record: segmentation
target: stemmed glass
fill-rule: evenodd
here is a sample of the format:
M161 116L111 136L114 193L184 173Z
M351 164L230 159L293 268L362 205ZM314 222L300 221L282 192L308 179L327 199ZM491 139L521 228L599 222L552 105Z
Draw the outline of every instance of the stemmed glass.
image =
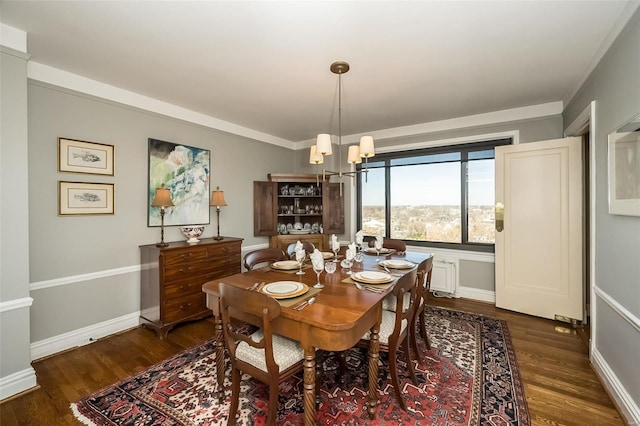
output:
M342 263L343 267L344 266L346 270L345 274L350 275L352 274L351 268L353 265L353 261L351 260L344 259Z
M304 262L306 254L305 250L298 250L300 251L296 251L295 256L299 266L299 271L295 273L297 274L295 275L302 275L306 273L302 271L302 266Z
M376 239L374 243L375 248L377 256L376 261L379 261L380 251L382 247L382 242L377 239Z
M320 263L321 262L312 262L313 266L313 270L314 270L317 276L317 283L312 287L317 288L324 288L324 285L319 281L319 277L321 273L324 269L324 262Z
M332 250L334 253L334 258L333 262L337 263L338 261L338 253L340 248L340 244L339 243L333 244L332 242Z

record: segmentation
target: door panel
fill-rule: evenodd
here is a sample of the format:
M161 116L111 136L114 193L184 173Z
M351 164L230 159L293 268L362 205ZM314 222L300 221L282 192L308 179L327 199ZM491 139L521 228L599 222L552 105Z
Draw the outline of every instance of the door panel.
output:
M582 143L580 137L499 147L496 148L496 202L504 204L504 229L496 234L496 306L502 308L553 319L557 315L579 320L583 320L582 255Z

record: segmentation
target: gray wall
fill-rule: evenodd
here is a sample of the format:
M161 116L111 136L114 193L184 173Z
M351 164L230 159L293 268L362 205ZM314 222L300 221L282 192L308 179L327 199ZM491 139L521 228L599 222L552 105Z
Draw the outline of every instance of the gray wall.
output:
M0 142L0 307L0 379L16 374L24 376L5 386L0 386L0 399L35 385L35 375L30 365L30 336L29 309L31 302L29 295L29 225L27 215L29 209L27 192L28 188L27 157L27 55L2 46L0 56Z
M612 215L608 213L608 193L607 134L640 112L640 7L566 109L564 115L565 123L571 123L594 99L596 103L594 122L595 134L591 135L591 143L595 146L596 206L595 266L596 270L595 283L595 321L592 326L594 330L595 348L620 380L635 402L636 406L640 405L640 375L638 371L638 355L640 351L640 236L640 217Z
M29 201L33 207L29 212L31 284L37 289L32 292L34 302L31 311L31 338L34 342L134 312L139 309L139 272L126 272L126 268L139 265L139 245L155 243L160 240L160 228L147 228L147 139L151 137L211 150L211 189L218 185L224 191L228 206L220 209L221 234L244 238L243 246L266 243L268 239L253 237L253 180L266 180L270 172L292 172L294 153L288 149L229 134L29 80L28 91L29 115ZM59 180L115 183L115 214L92 216L57 216L57 184ZM57 137L115 145L115 176L63 173L57 171ZM165 228L165 241L185 240L178 227ZM216 215L211 209L211 225L206 227L204 237L210 237L216 234ZM84 274L105 275L98 278L76 277ZM63 284L50 286L52 280L60 280ZM114 274L119 268L125 268L125 272Z

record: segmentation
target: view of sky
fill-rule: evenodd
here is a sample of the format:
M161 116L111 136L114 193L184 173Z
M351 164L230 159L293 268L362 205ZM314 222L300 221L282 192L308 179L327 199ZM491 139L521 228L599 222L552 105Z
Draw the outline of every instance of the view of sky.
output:
M422 205L460 205L460 162L434 164L393 167L391 174L391 196L393 205L407 205L411 206ZM469 162L469 205L494 205L494 159L490 160L478 160ZM372 206L384 206L384 169L370 169L368 175L368 182L362 184L363 194L363 205Z

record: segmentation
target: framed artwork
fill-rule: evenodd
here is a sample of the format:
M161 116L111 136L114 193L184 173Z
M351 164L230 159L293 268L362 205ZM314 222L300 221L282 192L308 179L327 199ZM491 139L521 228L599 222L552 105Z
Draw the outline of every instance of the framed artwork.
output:
M114 184L77 182L59 181L58 186L59 203L58 214L63 216L66 215L91 215L114 214L114 193L115 191Z
M174 206L165 208L164 226L206 225L210 223L210 150L148 138L148 186L147 190L148 208L148 227L161 226L160 208L151 206L156 188L160 188L162 184L169 190Z
M114 146L105 144L82 141L63 138L58 138L58 170L61 172L69 172L107 175L114 176Z
M640 216L640 114L609 134L608 146L609 178L609 214Z

